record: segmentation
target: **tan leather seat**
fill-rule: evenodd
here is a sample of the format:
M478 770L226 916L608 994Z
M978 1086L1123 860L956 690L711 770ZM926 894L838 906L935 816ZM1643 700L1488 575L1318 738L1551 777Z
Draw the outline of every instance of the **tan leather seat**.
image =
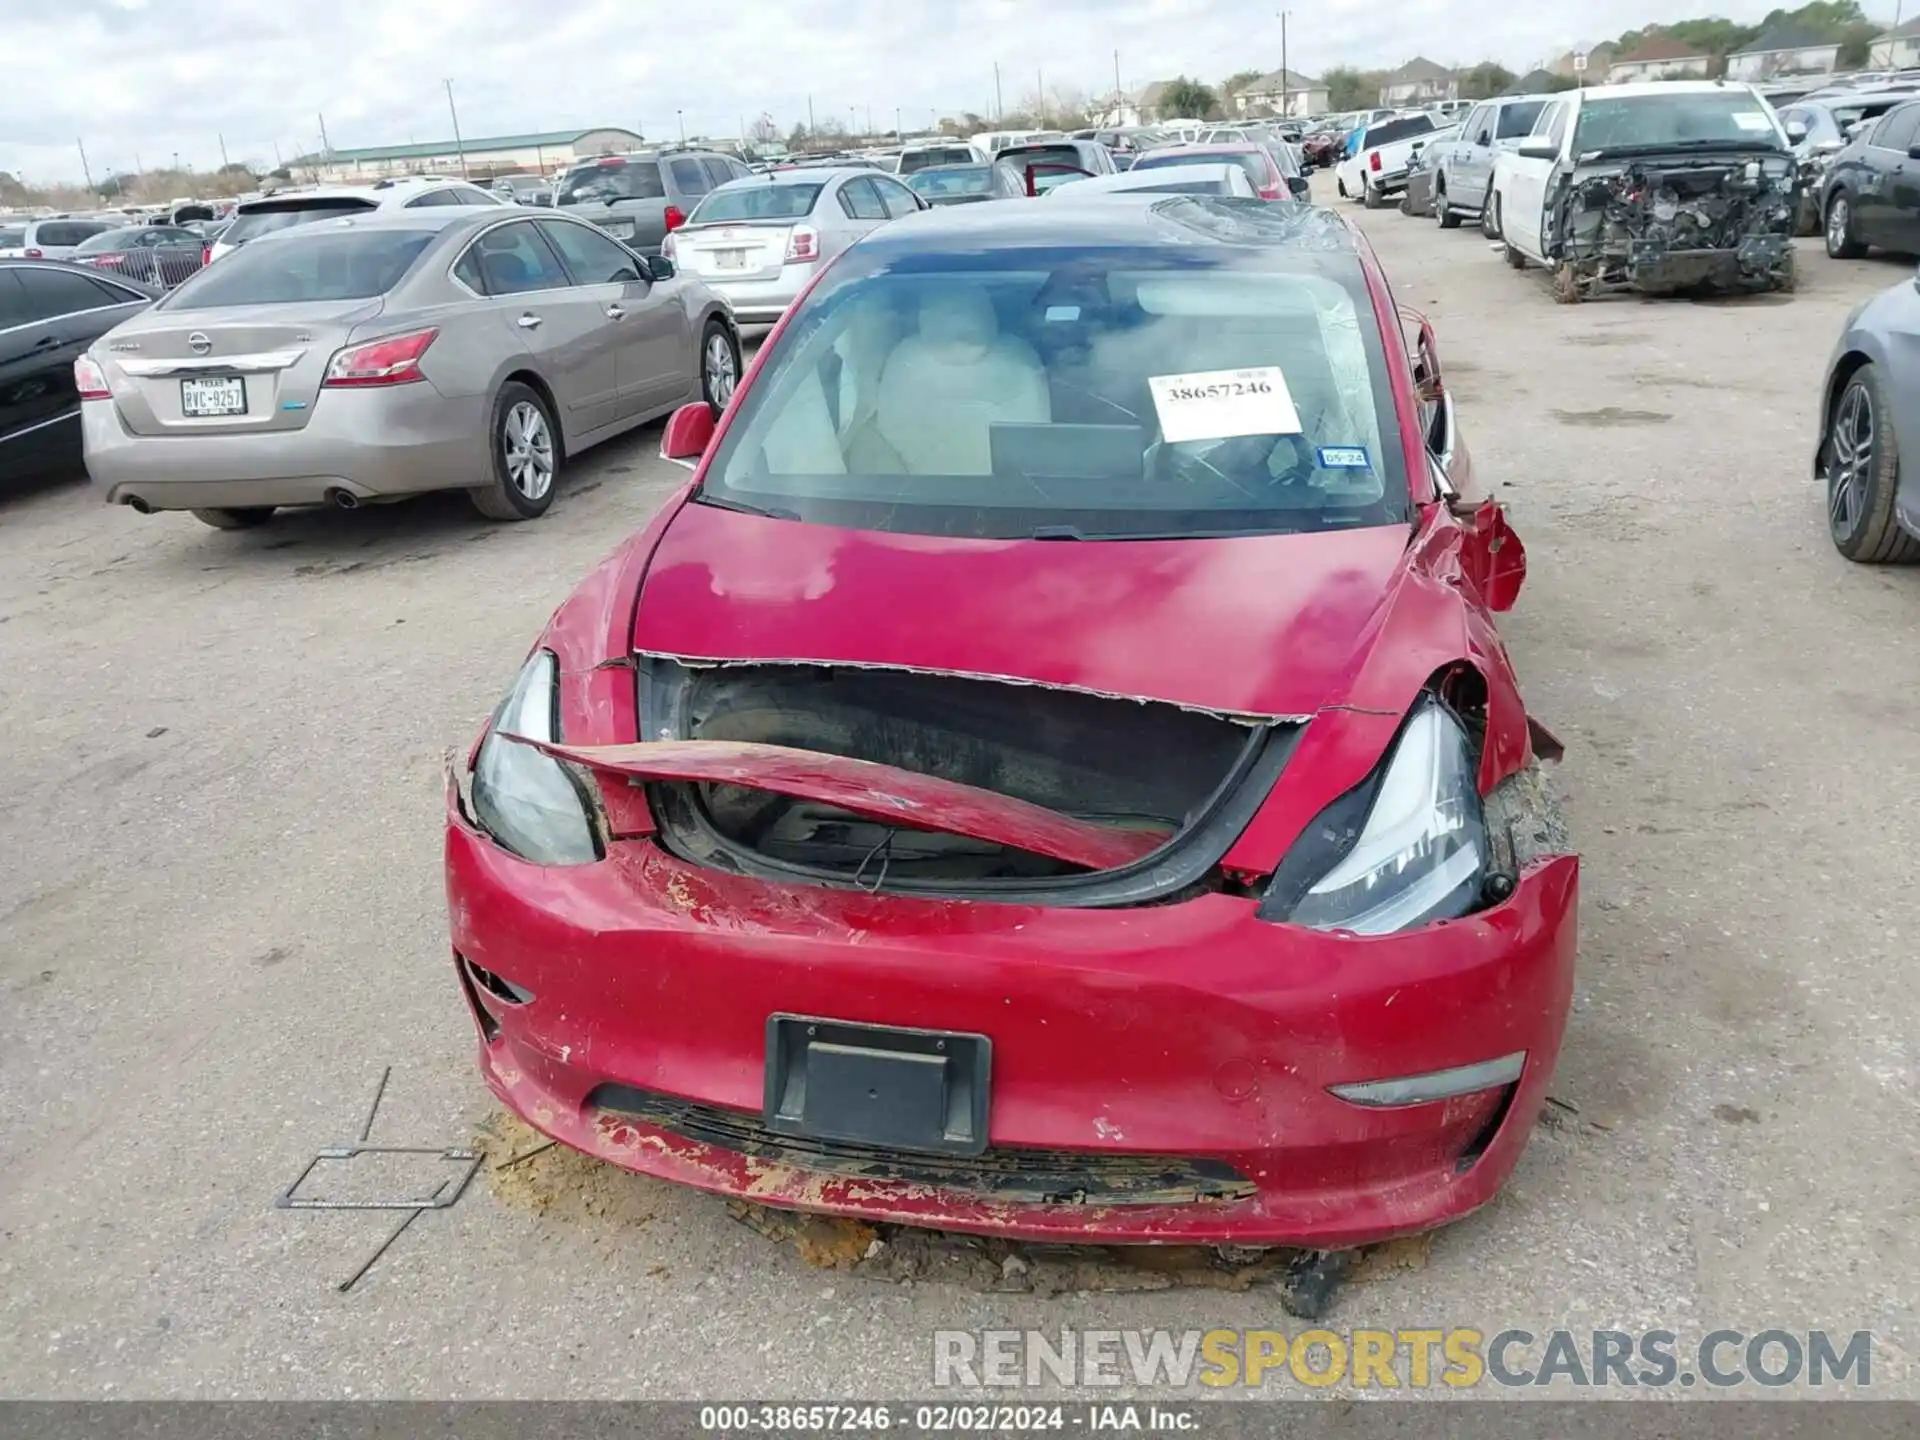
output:
M1047 423L1052 418L1046 372L1033 348L1018 338L1000 334L991 302L980 290L956 286L928 293L918 305L917 330L895 346L882 375L871 427L909 474L983 475L991 473L990 426L997 422Z

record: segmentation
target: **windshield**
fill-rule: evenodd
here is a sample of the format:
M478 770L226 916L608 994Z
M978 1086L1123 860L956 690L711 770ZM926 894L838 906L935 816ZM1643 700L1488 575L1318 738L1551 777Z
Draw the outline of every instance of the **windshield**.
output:
M1580 107L1572 150L1575 155L1613 149L1718 143L1781 149L1773 118L1764 103L1746 91L1732 90L1643 95L1592 101Z
M1085 539L1293 532L1404 521L1408 495L1382 344L1361 269L1351 252L1299 252L1218 244L1196 225L1194 244L1030 249L921 255L849 252L790 320L707 471L701 496L706 502L852 528L972 537ZM1212 221L1214 201L1164 200L1163 214L1197 211Z
M266 234L326 219L365 213L378 207L371 199L333 197L329 198L289 199L271 202L241 211L221 238L228 244L239 245Z
M966 163L972 161L975 157L969 146L955 146L902 151L898 161L898 173L905 175L934 166Z
M726 188L711 193L702 199L689 217L688 225L762 221L790 221L804 217L811 212L824 186L820 184L776 183L757 182Z
M1234 164L1243 170L1256 191L1273 184L1272 165L1266 151L1226 152L1196 148L1183 148L1149 154L1136 161L1133 170L1138 171L1194 164ZM1214 193L1221 193L1216 182L1212 188Z
M993 189L991 169L985 165L963 169L939 169L922 171L913 175L907 183L918 193L929 198L991 194Z
M1373 126L1365 132L1360 142L1360 149L1370 149L1380 147L1411 136L1425 134L1436 128L1433 117L1425 114L1393 120Z
M1503 106L1498 117L1495 139L1522 137L1529 135L1544 105L1545 101L1528 101Z
M664 198L665 193L659 163L652 161L631 161L609 159L574 168L564 178L555 202L559 205L590 204L609 204L618 200Z
M171 309L370 299L393 288L439 232L432 230L390 229L343 230L306 235L245 248L200 271L161 303Z

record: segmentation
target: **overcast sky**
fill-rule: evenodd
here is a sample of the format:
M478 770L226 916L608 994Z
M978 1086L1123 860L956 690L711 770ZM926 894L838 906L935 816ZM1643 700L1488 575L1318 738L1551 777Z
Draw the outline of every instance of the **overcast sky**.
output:
M996 61L1007 106L1033 93L1038 77L1091 94L1112 91L1115 49L1126 88L1185 72L1212 82L1234 71L1281 65L1280 0L752 0L692 7L610 0L297 0L0 0L6 123L0 130L0 167L35 183L80 179L79 138L95 174L179 161L206 170L227 157L261 165L319 148L319 114L335 148L439 140L452 134L442 80L451 78L464 137L616 125L671 139L682 110L688 132L730 137L764 111L786 131L808 111L890 127L897 107L910 130L935 116L991 110ZM1288 59L1294 70L1314 75L1334 65L1389 66L1418 53L1448 65L1493 58L1518 71L1575 42L1704 11L1751 22L1780 0L1718 0L1663 8L1657 0L1591 0L1507 7L1482 0L1315 0L1291 10Z

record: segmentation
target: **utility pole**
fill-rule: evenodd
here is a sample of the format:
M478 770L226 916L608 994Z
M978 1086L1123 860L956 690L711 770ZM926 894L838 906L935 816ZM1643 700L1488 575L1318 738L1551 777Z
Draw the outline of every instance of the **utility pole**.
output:
M273 146L275 158L275 169L284 168L284 164L277 138L272 142Z
M1123 118L1120 112L1123 104L1123 97L1119 53L1117 49L1113 52L1114 74L1114 124L1117 126L1123 123Z
M997 60L994 64L995 99L995 116L996 124L1004 119L1004 110L1002 98L1000 68Z
M807 127L808 140L811 143L817 133L815 123L813 100L810 94L807 101L808 122Z
M322 143L322 158L331 158L331 147L325 125L323 112L318 114L320 136Z
M896 106L896 121L895 134L897 138L903 139L904 135L902 127L901 109Z
M683 110L676 109L676 118L678 126L680 143L683 148L686 144L686 134Z
M454 132L454 136L463 179L468 178L468 168L455 105L451 79L447 78L443 82L447 95Z
M866 135L871 136L874 132L872 114L872 108L869 103L866 107Z
M223 169L230 163L228 157L223 134L219 134L218 137Z
M1043 71L1036 69L1037 94L1040 113L1040 118L1043 129L1048 115L1048 108L1044 86L1044 78Z
M88 189L90 193L94 191L94 186L91 176L90 166L84 148L83 140L77 137L76 142L79 152Z
M1283 117L1290 116L1290 96L1291 78L1288 66L1287 29L1288 21L1288 12L1282 11L1279 16L1281 24L1282 65L1281 69L1282 87L1282 100L1281 113Z

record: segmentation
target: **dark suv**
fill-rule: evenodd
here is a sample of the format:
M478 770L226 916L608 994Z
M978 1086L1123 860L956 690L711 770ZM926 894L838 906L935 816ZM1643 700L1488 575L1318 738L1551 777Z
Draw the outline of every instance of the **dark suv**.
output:
M648 257L658 256L666 233L683 223L701 197L718 186L753 173L738 159L709 150L649 150L583 161L567 170L558 187L553 203L593 223Z

